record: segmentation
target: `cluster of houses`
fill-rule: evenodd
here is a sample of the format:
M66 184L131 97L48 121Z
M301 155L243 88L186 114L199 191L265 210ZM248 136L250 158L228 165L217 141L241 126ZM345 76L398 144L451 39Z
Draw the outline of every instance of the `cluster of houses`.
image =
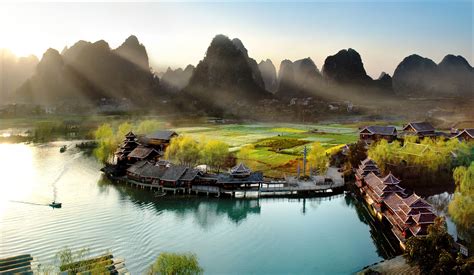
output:
M460 140L469 141L474 140L474 128L460 130L454 129L449 133L450 134L438 131L428 122L412 122L407 124L403 127L401 132L398 132L395 126L386 126L376 125L363 127L359 132L359 138L369 144L384 139L390 142L398 139L402 139L406 136L416 136L422 139L426 137L434 138L433 137L455 138Z
M124 180L133 184L153 188L189 191L194 190L199 191L206 190L207 192L218 193L227 190L248 190L263 183L263 174L260 172L253 172L243 164L241 163L234 167L227 173L212 174L206 171L183 165L174 164L162 158L167 147L169 146L171 139L178 136L177 132L169 131L158 131L150 135L142 136L138 136L131 132L127 133L123 141L115 153L116 161L116 165L103 168L103 171L110 177Z
M409 194L408 190L404 189L399 185L400 180L390 173L388 175L382 176L379 169L376 164L372 159L368 158L361 162L355 173L356 181L356 185L364 199L374 212L375 216L382 222L388 222L393 233L400 242L401 247L404 248L405 241L411 236L422 236L427 235L428 226L434 223L436 216L433 212L432 206L418 195L414 193Z

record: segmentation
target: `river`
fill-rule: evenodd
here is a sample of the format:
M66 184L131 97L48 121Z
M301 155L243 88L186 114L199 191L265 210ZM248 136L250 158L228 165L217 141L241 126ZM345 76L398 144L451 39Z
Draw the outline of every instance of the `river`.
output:
M0 169L2 177L0 185L0 257L30 253L42 264L52 264L56 252L67 246L72 249L89 248L92 255L110 251L116 256L124 258L128 269L134 274L142 274L162 251L196 253L202 266L207 274L290 273L306 274L325 273L353 273L390 255L390 249L370 223L363 206L348 194L343 194L322 198L292 199L242 199L168 196L155 198L147 191L110 183L103 178L100 171L101 165L93 157L84 155L72 146L64 154L59 153L59 147L70 142L56 142L40 145L14 144L0 144ZM53 209L47 206L56 196L56 200L63 203L62 209Z

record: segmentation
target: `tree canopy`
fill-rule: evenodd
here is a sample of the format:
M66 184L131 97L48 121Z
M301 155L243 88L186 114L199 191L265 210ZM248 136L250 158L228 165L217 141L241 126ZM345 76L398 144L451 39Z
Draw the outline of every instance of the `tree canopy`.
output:
M312 165L320 174L324 174L327 170L330 159L321 143L317 142L315 142L311 145L311 149L308 154L308 160L311 166Z
M455 169L453 175L454 181L455 179L456 188L453 199L449 205L448 211L457 226L460 235L466 239L471 244L470 248L474 249L474 228L474 160L469 167L460 166Z
M469 274L469 270L472 270L473 266L472 259L465 260L460 256L456 256L456 249L454 240L451 235L447 232L447 226L443 217L438 217L433 225L430 225L428 229L428 235L425 237L411 237L407 240L406 245L405 256L409 264L418 265L422 274Z
M454 167L461 165L468 165L473 158L470 145L464 142L460 142L455 139L448 140L426 138L418 143L409 142L406 139L403 145L397 141L389 143L384 139L372 145L368 151L368 156L375 161L382 172L387 173L391 171L403 178L405 183L409 182L413 179L413 184L440 184L444 182L448 182L451 178L451 172Z
M199 142L189 136L180 136L172 140L165 153L165 157L169 160L177 162L184 165L194 166L200 162L218 170L225 165L230 154L229 151L229 145L221 141L215 140L200 140Z

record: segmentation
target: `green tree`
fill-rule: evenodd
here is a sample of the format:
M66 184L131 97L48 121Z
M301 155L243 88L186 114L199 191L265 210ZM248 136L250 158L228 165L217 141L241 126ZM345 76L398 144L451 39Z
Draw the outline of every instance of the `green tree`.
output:
M103 124L94 132L94 136L98 144L97 148L95 148L93 152L97 159L103 163L109 163L115 151L118 144L117 139L115 138L113 130L110 124Z
M361 161L365 159L367 156L367 151L365 147L365 142L361 141L359 141L356 143L350 144L349 147L348 159L350 163L353 168L357 168Z
M200 151L199 144L192 138L188 136L181 136L172 139L165 153L165 159L172 160L178 162L183 165L187 165L191 166L196 165L200 158Z
M162 275L187 275L202 274L204 269L200 266L196 255L192 253L185 253L181 254L175 253L168 253L164 252L159 255L154 263L150 267L147 273L149 275L161 274Z
M323 174L327 171L328 166L330 159L321 143L317 142L315 142L311 145L311 149L308 154L308 160L311 165L315 168L317 169L318 173Z
M126 134L133 130L133 126L132 124L128 122L124 122L119 125L117 132L116 137L119 141L119 142L123 140Z
M418 265L422 274L455 274L457 270L461 274L466 274L470 267L468 262L472 260L465 260L457 258L454 240L451 235L447 232L447 226L444 217L438 217L433 225L430 225L428 229L428 235L425 237L411 237L406 241L405 257L408 263L412 265Z
M453 199L449 204L448 211L453 220L457 225L459 233L470 245L470 249L474 249L474 177L474 160L469 167L460 166L454 169L453 176L456 186L456 188Z
M154 132L160 129L161 125L162 125L159 121L155 120L146 120L142 121L138 124L136 132L140 134L149 134Z
M209 141L203 142L201 152L201 158L202 162L217 170L219 172L221 167L224 166L226 161L229 156L229 145L221 141L215 140L211 140Z

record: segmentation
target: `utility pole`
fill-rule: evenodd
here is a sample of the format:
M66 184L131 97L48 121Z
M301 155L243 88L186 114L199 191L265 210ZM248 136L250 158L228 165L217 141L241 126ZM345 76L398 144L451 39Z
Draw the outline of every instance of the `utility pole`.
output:
M305 176L306 166L307 149L307 148L305 145L303 152L303 177Z

